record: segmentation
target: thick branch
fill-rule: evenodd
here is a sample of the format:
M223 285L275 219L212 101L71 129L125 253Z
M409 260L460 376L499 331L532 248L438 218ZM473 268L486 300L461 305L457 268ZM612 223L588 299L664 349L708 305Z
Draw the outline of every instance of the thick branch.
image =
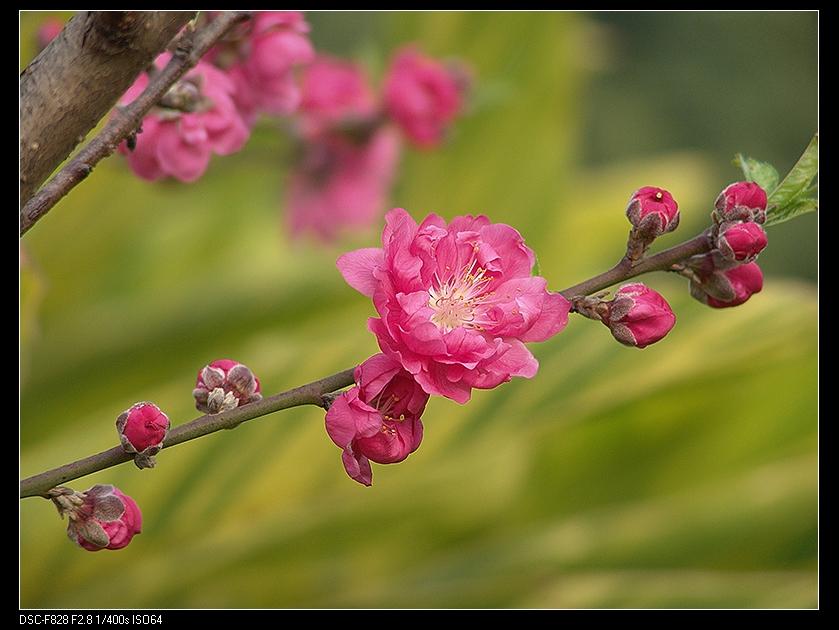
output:
M141 72L193 16L194 12L152 12L118 11L114 12L82 12L74 16L63 30L22 72L20 79L20 202L25 204L37 189L83 138L113 106Z
M20 234L24 234L64 196L91 172L97 163L114 152L122 141L138 129L144 116L188 70L195 66L199 60L230 27L247 16L248 12L226 12L219 15L205 27L196 33L189 33L180 39L171 59L164 69L156 73L146 88L136 100L113 116L102 131L29 200L22 207L20 220ZM126 86L118 96L125 92Z
M232 429L244 422L281 410L304 405L324 406L323 395L354 384L353 369L348 369L341 372L308 384L217 415L205 415L185 424L175 427L169 434L164 443L163 449L224 429ZM115 447L108 450L25 479L20 484L20 497L45 496L47 491L56 486L78 478L131 460L134 456L127 453L120 447Z

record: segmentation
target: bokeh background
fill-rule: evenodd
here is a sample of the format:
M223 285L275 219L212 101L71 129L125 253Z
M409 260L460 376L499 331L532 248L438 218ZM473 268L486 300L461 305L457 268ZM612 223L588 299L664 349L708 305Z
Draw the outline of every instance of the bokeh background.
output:
M539 375L475 395L466 407L437 398L428 406L424 445L400 466L375 466L373 488L347 479L318 409L293 409L163 452L155 470L139 472L130 463L72 483L79 490L99 482L115 484L137 499L144 513L144 532L122 552L87 553L69 543L53 506L37 498L20 502L20 603L26 607L808 607L817 605L816 217L810 216L770 229L765 290L743 307L715 312L690 299L683 281L659 275L647 278L673 304L679 322L666 341L642 352L619 346L601 325L574 318L564 333L532 348L542 364ZM817 16L813 13L310 13L313 40L320 49L364 61L380 77L392 49L416 41L431 54L468 59L479 79L472 110L440 151L406 153L392 200L417 216L479 212L517 227L538 254L542 273L557 290L605 269L619 257L628 230L623 210L630 192L645 184L671 189L682 209L682 227L661 242L664 247L702 229L718 190L739 176L729 162L738 150L774 163L783 174L803 150L817 125ZM190 394L198 368L217 357L234 357L254 368L270 394L354 365L377 350L364 326L373 306L343 282L333 262L345 249L375 244L374 231L328 246L286 238L279 204L290 146L276 127L266 123L239 155L214 160L206 176L194 185L140 182L117 156L105 162L24 239L26 258L21 277L21 475L25 476L114 445L113 418L137 400L155 400L177 424L196 417ZM21 15L22 66L33 56L33 31L46 14Z

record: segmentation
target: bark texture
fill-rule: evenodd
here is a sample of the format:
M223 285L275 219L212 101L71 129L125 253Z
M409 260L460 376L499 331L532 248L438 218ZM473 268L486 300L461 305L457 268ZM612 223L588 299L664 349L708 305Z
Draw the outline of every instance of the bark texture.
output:
M117 11L113 12L80 12L71 19L61 34L44 49L20 75L20 205L29 200L45 180L113 106L140 73L166 46L184 25L194 16L194 12L158 12Z

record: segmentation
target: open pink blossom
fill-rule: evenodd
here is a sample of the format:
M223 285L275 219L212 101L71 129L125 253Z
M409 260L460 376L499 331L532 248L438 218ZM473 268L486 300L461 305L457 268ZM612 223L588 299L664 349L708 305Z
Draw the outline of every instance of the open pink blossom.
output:
M306 67L302 75L302 92L300 110L304 135L310 136L342 122L355 122L367 120L375 113L376 101L368 80L362 68L356 64L320 54L312 64Z
M89 551L98 551L103 549L116 550L121 549L128 545L136 534L141 533L142 521L141 511L134 500L113 486L99 484L78 495L83 501L73 509L68 526L68 536L81 547Z
M184 111L159 106L145 117L133 151L123 142L119 151L126 155L132 170L143 179L154 181L170 176L185 182L195 181L206 171L212 154L227 155L239 151L247 140L250 133L233 100L236 86L224 72L207 63L200 63L171 89L169 96L181 103ZM120 101L124 106L136 99L148 83L148 74L142 73ZM165 52L156 58L155 65L162 69L172 56Z
M339 134L328 134L305 143L303 157L290 174L286 200L287 215L291 232L296 236L307 231L326 241L334 240L343 229L371 226L383 212L400 154L400 139L392 129L381 128L364 141L358 142Z
M405 210L397 207L388 213L382 238L383 248L360 249L340 256L336 265L350 285L372 299L380 318L370 318L369 325L383 352L399 361L427 393L442 395L464 404L470 399L472 388L491 389L515 376L532 377L537 373L538 363L523 342L544 341L564 329L571 305L561 294L547 292L545 278L531 275L536 257L518 232L508 225L491 223L487 217L466 215L454 218L448 225L442 218L432 213L419 226Z
M354 374L356 385L334 400L326 415L326 429L333 442L343 450L342 460L348 476L368 487L372 482L371 461L383 464L400 462L419 447L423 434L423 426L420 419L429 397L399 362L383 354L376 354L356 368Z
M296 110L300 102L300 90L294 75L294 68L309 63L314 59L314 50L308 37L309 27L301 12L291 11L262 11L253 14L250 36L244 46L244 58L229 68L230 76L237 86L236 99L243 116L251 124L260 111L275 115L286 115Z
M412 141L422 147L432 147L441 141L447 126L463 106L459 79L441 63L422 54L414 48L409 47L398 52L388 72L384 88L384 99L386 111Z

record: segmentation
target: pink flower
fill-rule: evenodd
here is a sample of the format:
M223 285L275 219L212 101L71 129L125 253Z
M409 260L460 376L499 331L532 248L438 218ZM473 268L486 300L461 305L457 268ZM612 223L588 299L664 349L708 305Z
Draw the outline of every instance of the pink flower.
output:
M204 413L215 414L262 399L259 380L247 366L230 359L223 359L214 361L199 371L195 388L193 394L196 404L196 408Z
M398 135L391 129L381 128L365 141L358 143L338 134L328 134L308 142L304 147L305 152L302 159L291 172L287 189L288 220L291 232L297 236L306 231L312 232L325 241L334 240L343 229L366 227L375 222L384 208L400 155L400 145Z
M123 448L130 453L145 453L149 455L155 455L161 448L170 426L169 418L154 404L149 402L138 402L117 417L116 425Z
M757 184L753 182L737 182L730 185L723 190L715 201L715 207L719 220L724 221L746 220L761 223L765 221L766 216L767 196L765 191Z
M363 121L372 117L375 113L376 105L375 97L363 70L356 64L322 55L303 71L300 110L304 134L311 136L343 122Z
M767 237L765 231L755 222L732 222L720 225L720 233L717 239L717 246L721 253L726 259L741 262L754 260L767 244Z
M464 404L470 399L472 388L491 389L515 376L534 377L539 364L522 342L544 341L564 329L571 304L562 295L547 292L545 278L530 275L536 258L516 230L505 224L492 224L486 216L459 216L448 224L440 217L432 213L419 226L404 209L398 208L388 212L382 238L383 248L360 249L340 256L336 264L349 285L371 298L380 317L369 319L369 328L377 337L381 351L399 361L428 394L439 394Z
M309 63L314 59L314 50L308 38L309 27L301 12L264 11L255 13L252 22L250 38L247 43L244 60L230 68L230 74L237 86L236 99L244 117L251 124L259 111L277 115L289 114L298 108L300 100L300 91L295 81L294 67Z
M639 189L632 194L625 213L635 228L649 233L654 237L674 230L678 227L679 219L678 204L667 190L656 187L647 186Z
M142 178L153 181L172 176L184 182L196 181L205 172L212 154L227 155L239 151L249 138L249 129L240 115L233 100L235 86L224 72L207 63L200 63L174 86L167 96L185 111L160 106L145 117L133 151L124 142L119 149L126 156L133 171ZM120 101L123 105L131 103L148 84L148 76L143 72ZM172 56L168 53L159 55L155 63L158 68L163 68Z
M705 303L714 308L726 308L740 305L747 301L752 295L761 291L763 286L763 274L757 263L751 262L746 264L721 272L729 282L733 290L734 299L726 301L717 299L709 295L705 295Z
M388 113L411 140L422 147L430 147L440 142L447 126L461 109L462 97L458 78L437 61L423 55L413 48L406 48L399 52L392 63L385 81L384 92L385 107Z
M372 471L369 461L385 464L400 462L419 447L424 432L420 418L429 397L406 370L395 360L383 354L376 354L354 369L356 386L341 394L331 405L326 415L326 428L330 437L343 451L342 460L348 476L368 487L372 482Z
M59 504L59 510L63 513L69 513L68 536L81 547L89 551L98 551L102 549L118 550L127 546L135 535L141 532L142 516L139 508L134 500L112 485L96 485L83 493L74 493L79 500L69 509L63 509Z
M660 294L641 283L633 283L622 286L617 292L614 299L608 303L608 315L601 320L611 331L616 340L626 345L643 348L664 338L674 326L676 318L669 305Z
M60 34L64 27L64 22L57 18L48 18L42 22L37 31L37 43L39 51L44 49L48 44Z

